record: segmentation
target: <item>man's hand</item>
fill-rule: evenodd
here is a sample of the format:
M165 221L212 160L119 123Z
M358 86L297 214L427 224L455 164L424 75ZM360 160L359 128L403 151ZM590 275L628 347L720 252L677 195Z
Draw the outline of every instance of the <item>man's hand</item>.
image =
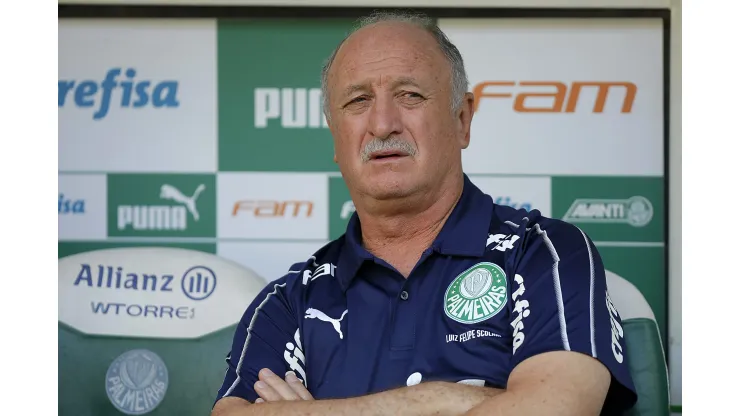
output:
M255 390L260 397L254 403L273 402L287 400L291 401L298 400L314 400L311 394L304 386L300 379L298 379L294 372L290 371L285 374L285 381L268 369L264 368L259 373L259 379L254 386Z

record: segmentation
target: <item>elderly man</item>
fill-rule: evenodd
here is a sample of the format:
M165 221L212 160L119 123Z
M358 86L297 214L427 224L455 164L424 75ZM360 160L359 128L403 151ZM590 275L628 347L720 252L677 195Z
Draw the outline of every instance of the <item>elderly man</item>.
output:
M461 152L469 145L473 103L460 53L429 18L397 15L373 15L341 43L327 63L322 76L326 116L335 144L335 157L357 209L344 235L289 269L285 276L270 283L246 310L236 332L225 378L212 415L363 415L367 414L442 415L579 415L618 414L635 403L636 397L628 368L619 317L608 296L603 263L592 241L574 225L497 204L469 181L462 168Z

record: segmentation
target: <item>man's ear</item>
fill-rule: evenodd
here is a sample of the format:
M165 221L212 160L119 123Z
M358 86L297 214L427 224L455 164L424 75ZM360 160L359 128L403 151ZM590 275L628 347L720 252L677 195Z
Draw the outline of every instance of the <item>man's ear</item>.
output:
M457 112L457 120L459 128L459 143L462 149L466 149L470 143L470 137L472 121L474 112L473 108L474 104L474 95L468 91L463 97L461 105Z

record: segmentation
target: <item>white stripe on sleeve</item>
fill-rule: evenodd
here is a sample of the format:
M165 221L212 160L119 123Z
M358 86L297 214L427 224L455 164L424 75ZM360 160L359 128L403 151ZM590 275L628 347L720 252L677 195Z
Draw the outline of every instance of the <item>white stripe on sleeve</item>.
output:
M271 297L276 294L278 287L285 287L287 283L283 283L281 284L275 284L274 288L257 307L254 312L247 330L247 334L237 366L236 371L237 377L230 387L223 396L224 397L229 396L240 382L241 378L240 373L243 362L252 333L252 329L257 317L258 313Z
M537 233L542 236L543 240L553 259L553 264L552 268L553 274L553 284L556 297L561 336L563 344L565 350L569 351L571 350L568 338L563 299L558 267L560 259L552 242L549 238L546 231L542 230L538 224L535 224L534 227Z

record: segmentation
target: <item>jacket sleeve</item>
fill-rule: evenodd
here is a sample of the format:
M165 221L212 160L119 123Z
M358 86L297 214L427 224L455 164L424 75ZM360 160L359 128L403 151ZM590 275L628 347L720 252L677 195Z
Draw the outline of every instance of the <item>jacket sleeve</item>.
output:
M254 390L254 383L259 379L258 374L261 369L268 368L276 374L281 375L292 369L306 385L305 361L298 323L288 300L286 290L291 280L297 277L299 273L294 273L272 282L266 286L247 308L236 329L231 349L226 358L227 368L223 383L218 392L216 401L228 396L240 397L252 403L259 397Z
M626 345L619 315L608 295L604 265L597 249L588 236L575 226L562 221L554 220L532 226L527 237L529 242L516 269L511 292L513 341L512 350L512 369L527 358L549 351L573 351L593 357L604 365L612 374L612 381L604 409L630 408L636 400L635 390L628 366Z

